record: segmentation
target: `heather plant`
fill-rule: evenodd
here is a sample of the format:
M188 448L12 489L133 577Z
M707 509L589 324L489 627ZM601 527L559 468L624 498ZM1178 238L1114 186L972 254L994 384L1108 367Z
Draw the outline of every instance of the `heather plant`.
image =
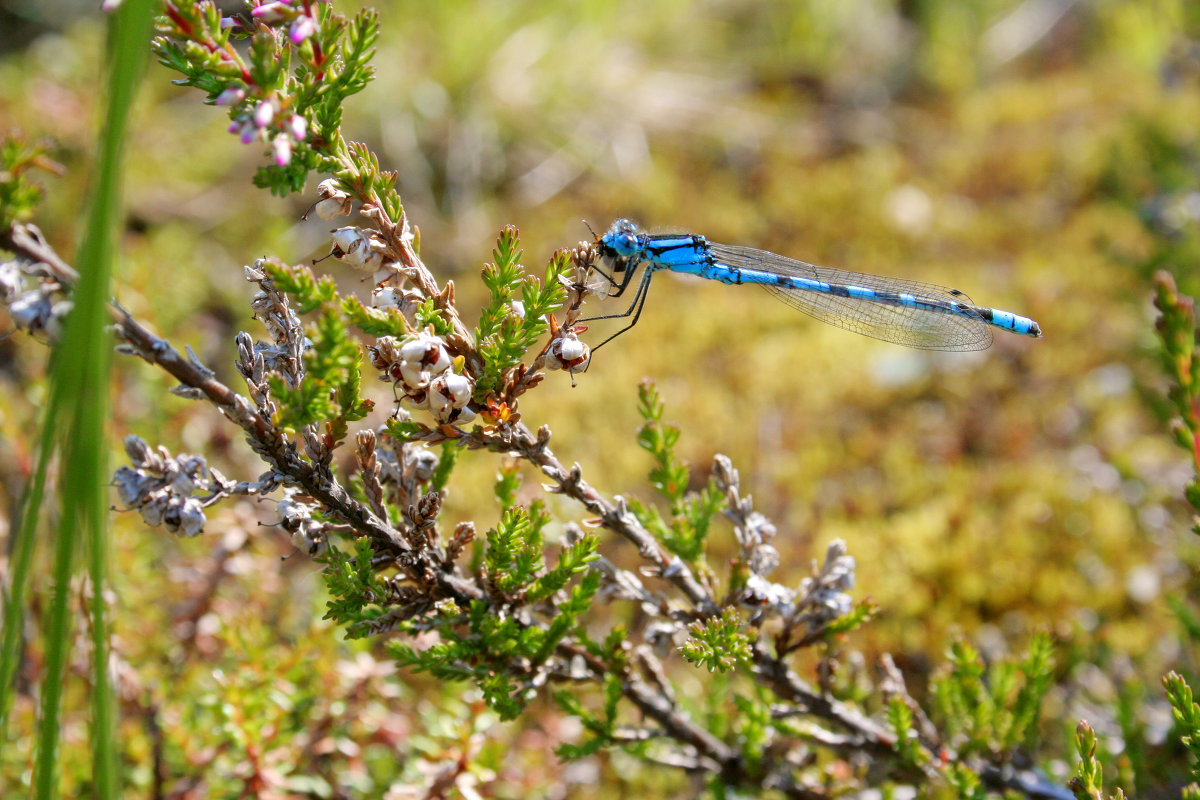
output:
M1200 384L1197 380L1200 355L1197 350L1200 331L1196 324L1194 300L1180 292L1171 273L1162 269L1154 275L1156 294L1154 303L1159 315L1155 325L1163 370L1170 380L1168 396L1172 412L1171 431L1176 442L1189 454L1192 472L1183 492L1193 512L1200 511L1197 477L1200 473L1200 438ZM1172 736L1163 746L1164 752L1148 755L1143 749L1144 736L1137 718L1139 705L1147 701L1147 692L1132 680L1123 695L1118 713L1126 739L1133 744L1128 766L1122 775L1139 793L1164 780L1180 784L1180 796L1192 800L1200 796L1200 711L1187 677L1172 669L1161 681L1173 720ZM1081 720L1076 728L1075 745L1079 760L1070 787L1077 800L1101 800L1105 797L1104 764L1097 752L1099 737L1087 720ZM1183 632L1182 641L1187 650L1184 659L1194 659L1200 634L1195 613L1186 600L1177 597L1172 603ZM1172 253L1177 243L1159 242L1161 253ZM1119 800L1127 795L1119 785L1107 796ZM1188 782L1183 783L1178 776L1170 775L1172 766L1181 773L1185 768ZM1180 753L1170 752L1181 744L1184 764L1175 763ZM1193 533L1200 533L1197 517L1193 514Z
M342 740L370 739L365 720L382 713L373 696L398 692L396 671L478 691L461 730L447 731L435 717L417 751L450 765L434 774L388 773L383 758L362 758L381 779L431 797L472 792L503 759L478 743L490 720L518 721L536 705L552 703L577 723L577 733L553 744L564 762L617 751L686 776L695 791L817 798L904 787L923 795L1068 797L1042 767L1040 709L1057 675L1052 637L1035 634L1021 657L988 660L966 640L956 640L922 704L890 657L882 656L874 681L858 667L852 644L880 610L870 599L855 599L857 562L844 541L832 540L800 580L781 575L777 526L756 510L731 459L719 454L701 475L677 454L682 435L654 383L639 385L637 444L650 456L652 500L614 495L554 454L550 427L527 416L524 400L552 380L585 382L593 353L580 337L596 281L594 241L558 251L538 270L527 269L518 229L507 225L496 237L491 262L481 268L482 306L464 309L452 284L423 262L420 229L406 214L396 176L367 145L345 138L342 104L369 85L380 20L369 10L344 18L328 3L267 3L230 17L203 3L166 3L153 46L160 62L230 115L229 133L264 153L253 183L280 196L310 190L311 214L331 223L329 254L361 274L356 290L341 290L319 267L265 256L241 266L253 326L236 334L234 367L244 392L220 380L223 369L164 339L119 305L110 309L119 350L170 375L173 394L213 406L241 434L264 466L261 474L227 477L206 458L131 435L112 483L121 506L181 537L221 534L210 518L218 505L263 498L297 552L322 570L328 621L353 642L382 642L391 660L339 668L345 702L324 703L313 671L296 652L260 653L253 670L218 676L214 692L193 706L183 728L220 730L219 746L204 754L209 786L223 793L321 795L330 787L305 780L306 758L337 758L316 735L294 752L278 742L279 730L336 730ZM12 259L0 267L0 285L15 325L53 345L79 277L28 221L38 196L26 175L45 162L45 153L14 138L5 146L0 210ZM1196 442L1194 324L1165 280L1159 293L1184 445ZM448 518L444 504L453 492L492 493L501 512L494 526ZM1079 726L1076 797L1100 797L1102 768L1090 728ZM1200 723L1186 680L1171 675L1166 681L1185 746L1193 747ZM492 486L466 484L455 468L471 457L496 460ZM385 383L395 404L381 413L363 385ZM544 482L535 488L522 481L522 465ZM386 746L400 750L404 736L386 734Z

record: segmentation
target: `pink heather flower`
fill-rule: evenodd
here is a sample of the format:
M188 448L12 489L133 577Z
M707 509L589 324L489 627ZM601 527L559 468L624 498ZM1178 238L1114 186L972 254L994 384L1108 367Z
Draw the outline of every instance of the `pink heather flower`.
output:
M246 122L240 128L240 141L244 144L249 144L254 141L259 137L259 131L253 124Z
M122 4L123 0L103 0L101 7L102 12L107 13L114 11Z
M215 100L215 104L220 106L233 105L240 102L245 98L246 93L243 87L231 86L220 93Z
M265 128L270 125L274 117L275 111L273 104L265 100L255 108L253 115L254 124L259 128Z
M305 15L301 15L292 21L289 30L289 37L293 44L298 45L315 33L316 29L316 24L312 17Z
M290 139L285 136L281 135L274 138L273 142L274 158L276 164L281 167L289 164L292 156L292 147Z
M291 10L288 6L288 2L282 0L277 2L268 2L254 8L251 12L252 17L267 23L276 22L280 21L285 18Z
M306 138L307 132L307 121L304 116L297 114L293 114L290 118L288 123L291 135L297 141L302 141Z

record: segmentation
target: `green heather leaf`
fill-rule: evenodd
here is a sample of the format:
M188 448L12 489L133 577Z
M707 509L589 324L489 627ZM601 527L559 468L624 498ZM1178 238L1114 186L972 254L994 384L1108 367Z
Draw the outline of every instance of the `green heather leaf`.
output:
M895 749L904 764L915 770L921 770L929 761L929 754L919 741L917 732L913 727L914 717L913 712L901 696L891 696L886 707L886 718L890 728L896 739Z
M430 433L430 429L426 426L413 420L396 419L392 418L384 422L387 432L398 442L403 443L417 440L421 437Z
M744 624L736 610L729 607L719 617L698 621L688 627L690 638L678 649L686 660L709 671L729 672L752 661L752 653L750 641L742 629Z
M446 319L441 310L437 308L433 298L426 298L417 308L414 315L419 329L432 328L434 335L445 336L453 333L453 325Z
M547 270L547 280L544 284L527 274L520 262L519 236L516 227L507 226L502 230L493 253L494 262L483 267L482 280L489 293L489 302L482 311L476 331L478 350L484 362L484 370L477 383L477 396L484 396L500 387L506 372L520 363L549 327L545 317L561 304L564 292L556 276L568 267L565 255L556 254ZM524 314L518 314L512 303L519 296L524 307Z
M733 700L739 713L733 716L738 740L740 744L742 755L752 772L757 769L763 758L765 747L768 743L770 734L773 729L770 704L765 700L765 695L760 692L759 696L753 697L734 695Z
M267 91L277 88L281 83L285 68L281 61L280 57L285 50L279 49L276 37L271 31L262 30L252 36L249 50L248 65L253 82Z
M1086 721L1080 721L1076 730L1076 749L1080 759L1076 767L1076 773L1069 785L1072 791L1079 800L1101 800L1103 788L1103 768L1101 762L1096 758L1097 740L1093 730Z
M516 496L521 483L519 462L513 461L506 461L501 464L493 489L500 508L509 508L516 505Z
M35 171L55 172L58 168L50 161L44 145L40 143L28 144L17 133L0 139L0 230L7 230L13 222L28 219L41 200L43 193L42 185L32 179Z
M977 773L960 761L949 763L943 773L959 800L984 800L988 795L986 788Z
M528 586L543 565L543 540L541 532L548 519L540 503L535 501L529 507L515 506L504 510L500 523L497 527L489 530L486 537L488 545L484 557L484 564L490 579L498 591L507 596L514 596Z
M400 310L394 307L385 309L368 308L354 295L349 295L342 298L342 310L349 322L365 334L379 338L386 336L402 338L413 332Z
M1012 705L1012 735L1005 743L1009 748L1021 744L1032 745L1037 733L1037 723L1044 697L1052 684L1054 672L1053 644L1049 635L1040 631L1032 638L1027 655L1020 665L1020 672L1024 679Z
M879 611L879 606L875 601L868 599L860 602L846 615L830 622L824 629L825 636L829 637L848 633L857 629L874 617Z
M588 564L600 557L597 553L598 542L595 537L588 536L563 550L559 557L558 565L534 581L527 592L527 602L532 603L548 598L564 587L572 577L588 568Z
M1173 713L1181 743L1192 753L1194 757L1200 759L1200 705L1195 704L1191 687L1179 673L1171 671L1162 679ZM1200 780L1200 762L1193 760L1192 774L1193 780Z
M387 594L387 588L370 564L375 552L367 537L361 537L355 540L353 554L347 553L330 544L322 574L330 595L324 619L331 619L342 625L374 617L363 613Z
M369 63L374 57L374 46L379 34L378 13L373 9L362 9L350 23L344 43L339 47L342 60L342 72L337 76L336 85L338 93L345 97L361 92L374 76L374 69Z
M458 459L464 450L452 441L447 441L442 444L438 463L431 478L431 491L442 491L446 489Z
M290 295L296 303L296 312L302 316L338 299L336 285L330 275L323 276L318 280L310 268L302 265L288 266L272 261L265 261L262 269L272 280L280 291Z

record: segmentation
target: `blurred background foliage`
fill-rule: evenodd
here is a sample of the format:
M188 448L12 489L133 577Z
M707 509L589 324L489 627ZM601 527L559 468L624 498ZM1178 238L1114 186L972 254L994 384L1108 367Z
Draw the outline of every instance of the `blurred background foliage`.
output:
M653 376L684 435L679 447L701 485L715 452L732 456L759 508L778 524L784 572L798 582L832 537L843 537L859 562L859 594L879 601L883 616L845 644L870 663L889 650L918 688L959 632L993 656L1021 647L1036 628L1055 632L1064 682L1047 704L1051 732L1088 715L1126 776L1146 736L1153 744L1171 724L1156 683L1168 666L1197 674L1170 608L1193 594L1198 553L1179 494L1190 467L1170 441L1152 330L1150 275L1167 267L1189 294L1200 292L1200 5L1182 0L813 0L809 2L485 2L376 2L383 21L376 82L347 105L346 136L367 141L393 170L434 274L454 279L467 320L484 295L477 275L504 223L519 224L530 268L618 216L825 264L946 284L1041 322L1043 341L1003 336L984 354L934 354L904 350L815 323L756 290L659 275L640 326L600 351L575 388L559 373L521 401L526 422L552 425L555 451L605 491L649 498L647 455L635 446L637 380ZM498 796L551 797L598 779L666 797L684 785L680 775L632 767L620 754L562 766L550 751L573 731L549 708L504 728L462 687L392 680L385 656L317 621L324 611L317 566L291 550L269 507L228 506L199 540L181 541L144 529L135 515L117 515L113 610L133 797L155 783L155 759L169 776L204 775L212 796L255 755L279 775L281 789L326 796L334 783L369 792L402 775L415 780L448 754L472 752L493 771L475 777ZM234 331L254 328L240 266L268 253L298 263L328 252L327 224L298 221L311 197L270 198L247 180L263 154L227 134L222 116L156 66L148 72L129 159L127 253L116 297L178 345L188 344L231 385ZM0 129L49 138L68 175L52 182L39 224L62 252L71 252L94 145L103 29L90 4L0 2ZM114 463L125 433L206 455L227 475L251 478L261 467L212 409L168 395L166 377L128 359L117 363L113 428ZM0 341L0 491L11 510L27 472L46 349L16 335ZM492 455L462 458L445 519L495 524ZM0 781L21 781L30 742L20 735L2 748ZM86 751L68 746L64 790L86 779ZM719 567L735 548L716 531L709 562ZM328 260L345 289L366 295L366 285ZM32 726L33 700L15 710L18 731ZM1126 720L1103 709L1122 698L1131 709L1147 700ZM578 518L578 508L551 503L561 522ZM385 415L392 399L382 385L375 395Z

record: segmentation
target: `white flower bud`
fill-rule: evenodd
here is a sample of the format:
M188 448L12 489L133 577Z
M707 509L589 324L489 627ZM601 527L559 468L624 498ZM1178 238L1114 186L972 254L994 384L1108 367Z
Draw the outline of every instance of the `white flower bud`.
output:
M312 18L306 15L302 15L293 20L289 28L289 37L292 43L298 45L314 34L316 30L316 23Z
M399 353L399 361L402 378L407 388L414 389L424 389L429 383L433 376L440 374L450 367L451 360L440 338L421 333L401 346Z
M358 228L353 226L347 226L330 231L335 246L347 254L367 246L369 243L366 234Z
M550 369L563 369L574 373L585 369L590 359L590 348L578 339L574 332L565 332L558 338L553 340L546 354L546 366Z
M403 316L416 327L416 313L423 299L421 293L414 288L402 289L397 287L390 282L384 282L376 285L372 291L371 302L371 307L383 310L391 308L398 308Z
M23 286L23 280L17 261L8 261L0 264L0 301L7 304L19 295Z
M384 284L376 286L372 291L371 298L371 307L379 309L385 309L399 307L401 300L401 294L395 287Z
M177 532L182 529L183 534L189 538L197 535L203 531L206 520L201 503L196 498L186 498L179 510L179 522L177 528L172 531Z
M338 182L331 178L323 181L319 184L316 191L318 200L315 206L315 212L321 219L328 220L341 216L347 215L351 212L353 205L353 196L339 188Z
M167 501L165 497L160 494L151 498L138 507L138 510L144 520L149 526L154 527L161 525L168 510Z
M586 345L577 339L564 337L559 355L563 361L573 361L583 356L587 351Z
M243 87L237 86L231 86L220 93L214 101L215 105L224 106L233 105L242 101L246 97L246 93Z
M48 297L36 289L25 292L9 305L9 312L14 324L18 327L31 332L42 330L52 315L53 307Z
M382 239L374 232L369 233L353 226L348 226L332 231L334 247L331 253L335 258L357 269L368 271L373 271L382 265L387 248Z
M324 533L306 522L290 535L293 546L311 556L318 557L324 554L328 548L328 540Z
M46 335L51 342L57 343L63 332L64 323L66 319L73 307L73 301L67 300L63 300L53 304L50 317L46 320L44 328Z
M142 475L136 470L128 466L122 465L114 475L114 484L116 485L121 502L126 506L133 507L142 501L142 495L145 490L145 482Z
M279 22L287 18L292 11L288 2L284 1L278 2L267 2L252 9L251 14L254 19L260 20L265 23Z
M449 422L458 417L454 412L464 408L471 400L474 385L468 377L447 371L436 377L429 383L429 409L440 422Z

